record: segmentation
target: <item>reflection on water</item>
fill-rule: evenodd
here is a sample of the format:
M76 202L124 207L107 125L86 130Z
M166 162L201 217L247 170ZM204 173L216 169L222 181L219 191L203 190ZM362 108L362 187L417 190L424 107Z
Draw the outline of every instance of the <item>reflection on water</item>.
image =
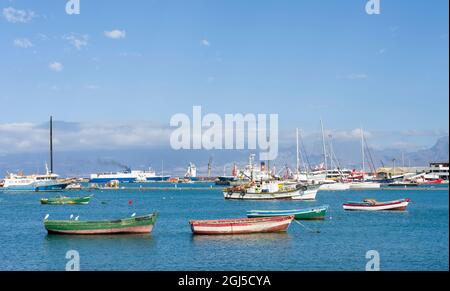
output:
M254 245L269 244L273 244L275 243L281 245L290 243L292 239L291 234L287 232L281 232L279 233L263 233L247 234L225 235L192 235L192 241L194 245L202 246L202 244L217 243L233 244L237 245L242 244L250 244Z
M110 244L119 245L125 247L148 247L154 244L154 239L151 234L130 234L108 235L70 235L50 234L45 235L45 246L50 248L67 247L71 246L84 247L97 247L103 245L112 245Z

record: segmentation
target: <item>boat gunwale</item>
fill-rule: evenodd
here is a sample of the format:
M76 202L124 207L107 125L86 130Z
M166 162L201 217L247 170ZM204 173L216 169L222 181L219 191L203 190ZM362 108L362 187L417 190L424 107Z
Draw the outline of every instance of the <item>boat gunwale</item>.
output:
M286 213L293 213L297 214L313 212L320 212L326 210L328 210L329 206L327 205L325 205L321 207L314 207L302 209L282 210L251 210L247 211L247 214L255 214L259 213L263 214L272 213L279 213L277 214Z
M284 221L291 220L291 222L294 218L294 215L283 215L285 216L267 217L246 218L228 219L205 220L191 220L190 219L189 224L194 226L203 225L225 226L231 224L254 224L268 222Z
M374 207L387 206L399 204L404 203L408 203L412 200L409 198L404 198L406 199L395 200L372 204L365 202L347 202L342 205L344 206L348 206L367 207Z

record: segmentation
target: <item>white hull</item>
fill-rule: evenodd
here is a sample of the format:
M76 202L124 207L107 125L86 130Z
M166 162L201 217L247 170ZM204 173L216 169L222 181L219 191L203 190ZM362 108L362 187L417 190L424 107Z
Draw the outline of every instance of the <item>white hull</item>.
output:
M357 182L353 183L350 183L350 189L378 189L382 186L381 185L380 183L368 182Z
M230 192L223 192L224 197L225 199L248 200L314 200L317 193L317 189L313 190L309 190L303 191L299 189L291 192L265 193L252 193Z
M357 206L343 205L344 210L348 210L367 211L380 211L387 210L402 209L407 207L409 203L408 201L406 201L392 205L382 205L376 206L378 205L372 206Z
M334 191L342 191L351 189L349 184L339 183L331 183L329 184L324 184L319 187L319 190Z

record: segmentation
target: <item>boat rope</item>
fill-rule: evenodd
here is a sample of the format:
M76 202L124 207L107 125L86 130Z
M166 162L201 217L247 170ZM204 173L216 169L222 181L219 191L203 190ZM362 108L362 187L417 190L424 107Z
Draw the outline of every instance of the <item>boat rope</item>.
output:
M306 226L300 222L296 220L293 221L295 222L306 229L312 232L316 233L320 233L320 230L314 230Z

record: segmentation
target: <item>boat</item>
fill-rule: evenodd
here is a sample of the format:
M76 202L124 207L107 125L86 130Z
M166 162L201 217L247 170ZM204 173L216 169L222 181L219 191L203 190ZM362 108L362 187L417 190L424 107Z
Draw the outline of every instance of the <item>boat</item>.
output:
M71 182L59 179L58 175L54 173L53 168L53 124L52 117L50 117L50 168L49 170L47 164L45 164L46 172L45 174L37 174L25 175L21 172L16 174L12 173L8 173L6 177L4 178L2 190L5 191L61 191L65 189Z
M332 191L342 191L349 190L350 188L350 184L348 183L343 183L330 180L324 180L326 181L321 181L322 184L320 185L319 190Z
M82 185L78 183L73 183L69 184L66 188L66 190L80 190L82 189Z
M350 182L349 184L349 188L352 190L360 190L365 189L363 190L372 189L377 189L381 188L381 184L380 183L370 182Z
M260 217L270 217L279 216L294 215L294 219L299 220L323 220L329 207L327 204L322 206L312 207L303 209L291 210L251 210L247 212L247 217L251 218Z
M197 181L198 179L197 174L197 170L195 164L191 163L190 162L187 170L184 176L184 179L186 179L190 181Z
M51 198L43 198L40 200L41 204L57 205L72 204L88 204L93 196L94 195L89 195L91 196L79 197L72 197L62 196Z
M262 218L245 218L231 219L209 220L190 220L191 229L194 234L213 235L226 235L241 234L262 233L285 232L294 218L293 214L288 216L282 216Z
M415 182L409 181L394 181L396 182L389 183L388 186L391 187L412 187L419 186L419 184Z
M126 182L131 183L136 182L159 181L166 181L171 177L166 175L157 175L155 171L149 169L145 171L137 170L132 170L127 167L124 171L104 173L99 173L91 174L89 181L91 183L106 183L115 180L122 182Z
M273 181L271 182L267 182L259 183L253 182L246 185L236 186L224 189L223 194L225 199L246 200L314 200L318 191L319 185L311 185L279 181Z
M154 213L143 216L141 216L114 220L87 221L69 220L48 220L48 214L44 220L44 225L49 234L60 234L83 235L117 234L128 234L149 233L152 231L156 221L157 213Z
M400 211L405 210L409 203L411 199L407 198L405 199L395 200L393 201L379 202L374 199L364 199L363 202L348 202L343 205L344 210L349 210L372 211L378 211L389 210Z

